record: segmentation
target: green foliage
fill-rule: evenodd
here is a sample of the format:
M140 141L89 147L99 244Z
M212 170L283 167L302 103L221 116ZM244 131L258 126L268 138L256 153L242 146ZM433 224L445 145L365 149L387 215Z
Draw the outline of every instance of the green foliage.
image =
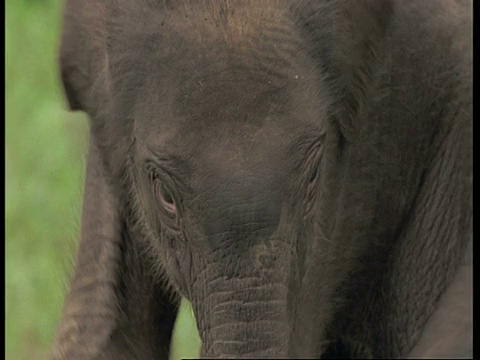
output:
M73 268L80 221L88 127L87 117L83 114L67 112L58 72L57 57L60 33L62 0L7 0L6 5L6 310L6 359L48 359L51 348L56 325L59 320L70 273ZM192 313L188 304L182 304L174 338L174 359L198 356L199 341Z

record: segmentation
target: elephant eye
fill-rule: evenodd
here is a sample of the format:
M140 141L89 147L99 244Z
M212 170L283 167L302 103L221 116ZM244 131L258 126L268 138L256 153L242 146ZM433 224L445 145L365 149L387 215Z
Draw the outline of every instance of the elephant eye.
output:
M156 192L162 205L165 209L166 210L171 213L176 213L176 205L173 197L170 191L166 188L164 184L160 182L156 187Z

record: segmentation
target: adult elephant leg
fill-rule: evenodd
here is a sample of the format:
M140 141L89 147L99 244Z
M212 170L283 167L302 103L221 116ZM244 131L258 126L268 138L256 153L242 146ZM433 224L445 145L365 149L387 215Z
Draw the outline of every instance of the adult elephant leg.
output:
M81 239L74 274L66 300L62 320L57 331L53 353L53 359L121 359L133 355L136 351L127 344L135 343L138 348L143 348L144 354L142 358L153 358L154 354L156 359L167 359L171 334L175 319L175 308L169 301L160 284L156 283L145 265L140 262L134 248L126 233L116 199L106 179L106 174L94 139L92 139L89 151L82 218ZM131 303L136 300L135 288L130 288L133 282L143 284L142 289L151 291L147 294L141 294L149 306L142 308L143 313L132 311ZM140 334L149 333L149 337L143 336L144 342L155 338L155 343L144 344L140 338L129 339L129 333L123 330L130 328L138 328L142 323L144 331Z

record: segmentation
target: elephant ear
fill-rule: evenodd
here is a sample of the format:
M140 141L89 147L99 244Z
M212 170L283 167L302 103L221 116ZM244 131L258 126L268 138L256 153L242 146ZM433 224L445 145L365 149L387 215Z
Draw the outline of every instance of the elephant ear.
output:
M122 359L151 358L168 359L170 341L176 315L176 301L166 285L160 281L152 269L152 264L141 255L146 249L130 238L130 230L125 214L125 208L119 194L125 193L117 181L125 166L119 159L127 150L117 144L126 143L125 132L117 130L122 124L115 115L110 86L111 77L107 43L107 19L112 16L112 6L99 0L67 0L60 53L61 76L71 110L84 110L91 119L91 135L87 166L82 216L81 236L74 274L66 298L61 321L57 330L52 356L54 360L75 359Z
M57 330L53 355L53 359L69 359L92 358L97 356L104 350L116 326L115 320L119 317L118 301L116 291L119 285L119 277L122 260L122 253L123 241L121 235L121 224L118 212L118 205L107 181L105 171L96 145L92 139L90 146L87 167L85 190L82 219L81 238L76 261L75 271L65 303L62 319Z
M301 29L311 44L311 54L320 70L320 76L325 82L332 96L331 117L340 128L341 133L347 140L351 140L358 131L359 124L355 121L369 97L380 69L387 53L388 37L388 27L393 16L393 0L361 0L341 1L311 1L308 6L301 7Z
M108 66L106 48L106 32L105 28L106 12L106 4L100 0L68 0L64 12L63 29L60 50L60 59L61 79L67 98L70 110L82 110L92 116L99 104L99 100L105 99L108 91Z
M96 139L92 136L89 150L83 206L81 236L76 263L75 270L65 302L62 318L57 330L53 352L53 359L66 359L93 358L102 352L116 327L115 322L119 315L116 292L119 282L120 265L122 261L122 252L121 223L119 218L117 201L107 180L107 174ZM106 75L105 26L106 5L99 0L68 0L65 6L59 59L60 63L61 79L70 109L84 111L94 120L101 99L106 99Z

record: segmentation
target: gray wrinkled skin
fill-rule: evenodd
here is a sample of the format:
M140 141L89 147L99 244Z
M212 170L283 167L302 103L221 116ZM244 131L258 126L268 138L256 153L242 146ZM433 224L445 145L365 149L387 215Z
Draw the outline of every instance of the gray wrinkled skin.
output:
M80 245L76 266L53 351L53 359L167 359L180 295L192 302L202 342L202 356L227 358L444 357L472 356L472 293L471 274L472 86L471 1L362 0L348 1L294 0L194 1L176 0L67 0L60 57L62 79L71 110L84 110L90 117L91 132Z

